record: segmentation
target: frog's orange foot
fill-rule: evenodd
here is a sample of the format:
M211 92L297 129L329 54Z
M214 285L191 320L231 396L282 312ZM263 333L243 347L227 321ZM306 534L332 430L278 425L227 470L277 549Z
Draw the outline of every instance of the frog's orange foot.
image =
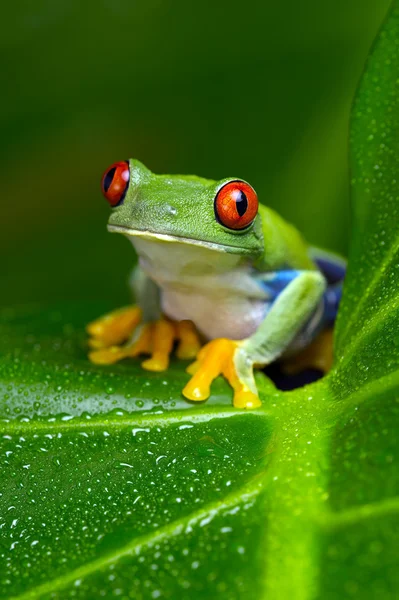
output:
M140 327L137 338L134 342L119 346L115 345L99 349L94 350L89 353L89 360L95 364L107 365L115 363L126 358L137 356L142 353L151 353L151 325L145 324Z
M125 358L134 357L147 353L151 357L142 362L142 367L147 370L158 372L167 370L175 341L179 341L176 355L180 358L193 358L198 352L201 344L193 324L189 321L173 322L165 319L161 319L155 322L141 325L135 340L123 346L113 346L92 351L89 355L89 359L96 364L113 364Z
M109 348L119 346L124 342L129 339L135 329L140 322L142 317L141 309L136 306L122 308L109 313L90 323L86 328L86 330L90 337L89 342L89 346L94 349ZM117 352L113 349L113 353L116 357Z
M326 374L331 368L333 361L333 329L331 328L322 331L314 341L306 348L297 355L282 361L282 369L285 374L290 375L295 375L306 369L316 369Z
M246 381L244 377L238 372L235 359L238 352L241 352L241 343L236 341L221 338L213 340L204 346L199 352L197 356L197 360L188 367L187 372L193 376L182 391L183 395L188 399L194 401L203 401L209 398L211 384L219 375L223 375L228 381L232 387L234 392L233 405L238 408L245 408L249 409L259 407L261 403L250 382Z

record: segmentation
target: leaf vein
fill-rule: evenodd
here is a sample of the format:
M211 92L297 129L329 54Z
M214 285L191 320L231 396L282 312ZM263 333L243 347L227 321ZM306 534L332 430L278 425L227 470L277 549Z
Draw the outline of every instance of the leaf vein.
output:
M367 286L361 299L357 304L349 319L348 319L345 327L339 337L339 345L344 348L344 342L352 325L355 321L361 310L373 291L377 288L379 282L382 278L394 259L396 254L399 250L399 236L389 250L384 260L376 271L374 276ZM346 347L346 352L349 350Z
M383 324L387 317L386 306L382 306L374 315L372 320L367 322L355 337L350 342L345 348L345 352L342 356L341 362L337 364L337 370L347 363L353 356L360 343L370 336L379 326ZM396 301L390 304L390 308L389 315L392 315L393 311L399 309L399 291L396 297Z
M365 385L355 392L347 396L343 400L337 399L337 404L338 408L337 415L338 413L341 417L349 405L358 405L368 400L379 396L384 393L393 391L399 387L399 369L391 372L371 382L367 382Z
M78 418L65 421L43 421L29 420L25 421L9 420L3 420L0 424L0 434L4 434L29 430L36 431L58 431L62 430L110 428L114 427L118 428L139 426L142 427L163 427L176 424L192 423L197 424L205 423L215 419L226 419L232 417L251 415L264 416L266 413L262 410L247 412L237 410L233 408L222 410L224 411L201 412L197 410L175 411L166 414L140 415L133 417L130 415L124 419L97 420L93 419L81 420Z
M331 512L326 515L322 523L323 528L330 530L334 530L362 522L372 517L380 517L399 513L399 497L395 497L382 500L384 501L354 507L340 512L334 513Z

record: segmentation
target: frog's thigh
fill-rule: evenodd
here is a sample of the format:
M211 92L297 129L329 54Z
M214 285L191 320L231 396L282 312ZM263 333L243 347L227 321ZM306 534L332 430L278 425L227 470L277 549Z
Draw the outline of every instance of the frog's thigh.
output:
M190 400L204 400L209 398L211 382L221 374L228 380L234 391L233 405L240 408L254 408L260 405L253 370L255 364L268 364L281 354L304 325L315 309L325 289L325 280L319 272L303 272L283 290L262 322L255 334L242 341L234 341L223 338L214 340L204 346L198 354L197 361L187 370L193 376L183 390L183 395Z
M243 341L243 347L248 357L248 361L253 364L267 365L277 359L286 349L315 311L323 295L326 285L326 281L322 274L316 271L304 271L297 276L280 294L275 301L271 309L254 334Z

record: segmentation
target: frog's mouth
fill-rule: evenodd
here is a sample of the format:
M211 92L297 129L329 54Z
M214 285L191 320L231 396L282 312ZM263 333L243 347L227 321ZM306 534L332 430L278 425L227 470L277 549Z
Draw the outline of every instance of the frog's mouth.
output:
M122 234L129 237L139 237L150 240L169 243L177 243L197 246L198 247L206 248L213 251L225 253L249 254L252 252L241 247L237 246L221 244L202 240L198 240L169 234L164 234L147 230L139 230L117 225L107 224L108 231Z

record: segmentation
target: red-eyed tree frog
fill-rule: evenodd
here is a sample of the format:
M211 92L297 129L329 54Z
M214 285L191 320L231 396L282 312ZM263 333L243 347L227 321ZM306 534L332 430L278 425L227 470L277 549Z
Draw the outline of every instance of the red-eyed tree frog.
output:
M168 368L170 356L177 341L177 358L195 360L188 370L192 377L181 393L189 400L202 401L209 398L211 382L222 373L234 390L234 407L256 408L260 403L253 373L254 366L264 366L280 358L294 355L311 345L322 332L332 327L337 313L345 270L344 259L308 246L298 231L272 210L259 203L255 189L242 179L230 178L214 181L195 176L155 175L138 160L116 162L107 169L102 179L102 192L112 208L108 224L109 231L123 234L131 241L138 255L138 264L131 277L131 285L137 304L114 311L88 325L91 350L89 359L96 364L110 364L125 358L146 354L151 356L141 364L145 370L163 371Z

